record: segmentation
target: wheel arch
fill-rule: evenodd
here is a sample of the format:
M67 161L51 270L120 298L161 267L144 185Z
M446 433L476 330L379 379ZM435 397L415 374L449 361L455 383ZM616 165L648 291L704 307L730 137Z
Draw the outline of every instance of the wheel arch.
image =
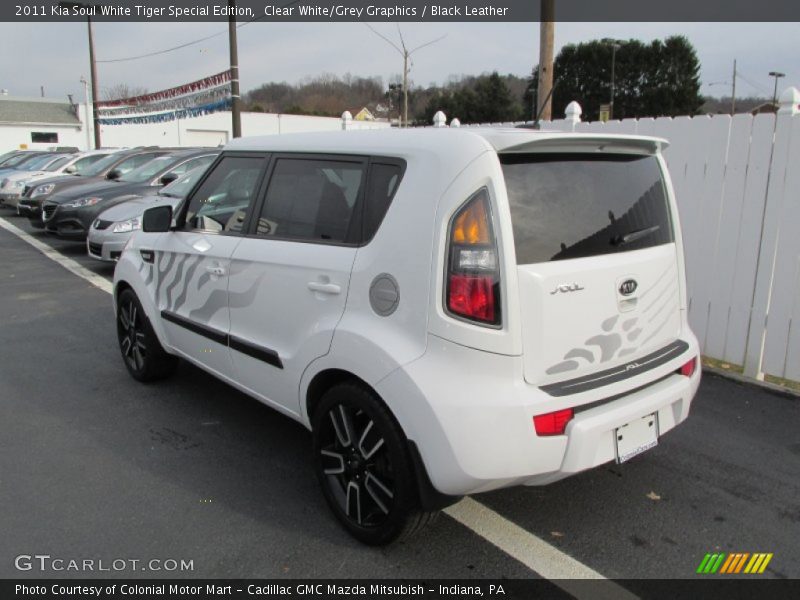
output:
M353 382L370 391L379 402L383 405L394 420L405 438L407 448L413 467L420 503L423 509L427 511L439 510L460 501L461 496L454 496L441 493L433 485L428 474L416 442L408 437L407 432L395 413L378 392L364 380L348 370L337 368L326 368L315 374L309 383L305 395L305 405L303 409L304 415L310 425L315 409L327 390L336 385L347 382Z

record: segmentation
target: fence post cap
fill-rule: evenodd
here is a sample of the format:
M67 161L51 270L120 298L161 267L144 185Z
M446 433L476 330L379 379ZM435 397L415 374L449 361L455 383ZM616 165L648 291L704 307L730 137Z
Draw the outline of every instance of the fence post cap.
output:
M581 121L582 109L580 105L577 101L571 101L567 106L565 110L565 117L567 121L573 122L577 122Z
M450 123L450 127L454 127L457 128L461 126L460 120L457 118L453 118Z
M445 113L441 111L437 111L433 118L433 123L434 127L446 127L446 117Z
M800 91L795 87L789 87L781 93L779 100L779 114L788 114L793 115L800 114Z

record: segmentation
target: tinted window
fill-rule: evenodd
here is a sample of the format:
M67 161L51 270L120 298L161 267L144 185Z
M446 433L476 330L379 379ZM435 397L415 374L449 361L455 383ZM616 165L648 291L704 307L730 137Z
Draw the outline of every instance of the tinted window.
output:
M93 164L104 158L104 155L100 154L83 157L74 162L72 166L76 170L73 172L82 174Z
M368 181L364 219L364 240L368 241L373 237L381 223L388 209L392 199L398 187L402 173L402 169L399 165L391 164L373 163L370 168L370 172Z
M54 132L31 132L31 143L58 143L58 134Z
M180 175L199 167L206 167L211 164L216 157L216 155L209 155L196 158L187 161L177 166L170 170L170 173Z
M169 156L161 156L154 158L141 166L130 171L126 174L119 178L119 181L134 183L143 183L151 179L158 173L168 168L177 162L176 157L167 155Z
M118 164L114 169L118 171L122 174L125 174L132 171L137 168L144 165L160 155L156 153L152 153L150 154L144 154L132 156Z
M364 167L362 163L328 160L279 158L272 173L264 204L258 220L257 231L259 235L310 241L343 242L347 240L351 217L362 186Z
M49 163L43 170L50 171L54 171L62 166L72 158L66 156L57 159Z
M634 250L672 242L673 234L662 174L657 159L651 156L630 155L562 154L500 155L509 199L518 264L527 264Z
M257 191L258 180L265 161L261 158L225 157L216 166L192 197L187 210L185 229L190 229L217 232L238 232L242 231L247 213Z

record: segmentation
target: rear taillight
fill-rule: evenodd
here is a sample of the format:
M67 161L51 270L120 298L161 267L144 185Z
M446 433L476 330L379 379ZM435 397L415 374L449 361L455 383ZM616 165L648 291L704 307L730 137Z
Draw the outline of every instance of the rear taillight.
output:
M694 373L697 367L697 358L695 357L689 361L682 365L679 371L680 374L687 377L691 377Z
M573 408L569 408L533 417L534 425L537 435L544 436L563 435L568 423L574 416Z
M451 222L449 234L448 259L446 287L446 308L452 314L469 320L490 325L497 325L501 324L500 278L497 249L492 224L489 200L487 190L482 189L470 198L456 214Z

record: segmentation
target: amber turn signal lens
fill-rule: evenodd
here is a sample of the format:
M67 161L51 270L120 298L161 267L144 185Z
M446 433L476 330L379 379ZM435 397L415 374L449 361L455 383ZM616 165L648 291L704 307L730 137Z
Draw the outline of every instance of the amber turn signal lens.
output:
M461 244L491 244L489 218L485 197L478 201L471 203L458 215L453 224L452 241Z

